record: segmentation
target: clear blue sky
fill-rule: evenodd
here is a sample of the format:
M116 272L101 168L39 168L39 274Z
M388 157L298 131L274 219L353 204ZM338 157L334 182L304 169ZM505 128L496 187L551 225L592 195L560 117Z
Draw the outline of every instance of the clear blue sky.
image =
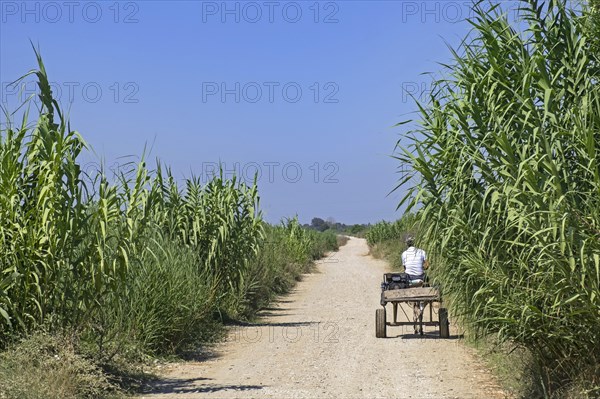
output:
M276 222L283 217L297 215L304 224L316 216L348 223L363 223L397 219L401 214L395 210L401 192L386 196L396 183L398 163L390 157L402 128L391 127L416 109L402 88L415 92L428 89L429 79L421 73L440 70L436 63L450 60L445 41L455 46L468 31L468 2L432 1L245 2L159 1L117 2L26 2L0 1L0 76L3 105L12 110L19 97L7 84L36 66L29 39L40 47L50 78L60 90L60 102L70 110L72 125L110 165L121 156L141 154L146 143L153 145L151 155L172 166L177 176L207 174L219 160L228 168L250 176L259 168L262 208L268 221Z

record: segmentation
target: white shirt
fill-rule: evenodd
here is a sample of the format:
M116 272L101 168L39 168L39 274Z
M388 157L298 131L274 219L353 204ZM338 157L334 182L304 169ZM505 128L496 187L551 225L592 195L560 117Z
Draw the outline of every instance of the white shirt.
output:
M418 276L424 273L423 265L427 258L424 250L416 248L412 246L402 253L402 263L406 270L406 273L412 276Z

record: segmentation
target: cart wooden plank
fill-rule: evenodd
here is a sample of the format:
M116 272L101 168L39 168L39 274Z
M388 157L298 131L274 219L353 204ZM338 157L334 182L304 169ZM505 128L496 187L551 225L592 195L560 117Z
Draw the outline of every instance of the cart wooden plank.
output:
M383 291L383 299L390 302L397 301L397 302L420 301L440 301L440 293L438 289L433 287L417 287L415 288L409 288L403 289L389 290Z

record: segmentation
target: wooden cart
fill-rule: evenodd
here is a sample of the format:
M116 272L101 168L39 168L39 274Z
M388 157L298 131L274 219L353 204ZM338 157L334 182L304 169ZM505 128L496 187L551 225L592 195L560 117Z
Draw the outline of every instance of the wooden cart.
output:
M449 338L449 328L448 313L446 309L441 306L442 302L440 291L434 287L393 288L388 290L385 286L385 283L393 273L386 273L384 276L384 284L382 284L381 301L382 308L376 310L376 338L386 338L387 326L403 326L407 325L411 326L415 325L415 321L410 321L410 318L402 308L401 309L406 317L406 321L398 321L398 308L400 303L420 303L420 313L417 323L421 334L423 334L423 326L439 326L439 333L441 338ZM391 302L393 311L393 320L388 322L386 316L386 304ZM440 303L438 314L438 320L433 320L433 303ZM429 308L429 321L423 321L423 313L428 306Z

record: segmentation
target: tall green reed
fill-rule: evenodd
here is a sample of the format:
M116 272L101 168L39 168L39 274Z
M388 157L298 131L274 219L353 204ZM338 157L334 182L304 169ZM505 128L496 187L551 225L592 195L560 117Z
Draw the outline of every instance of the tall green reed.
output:
M183 179L183 189L169 171L158 164L156 170L149 170L144 159L123 165L111 177L102 169L85 174L78 159L87 146L81 136L70 128L52 94L42 59L36 51L39 68L22 77L17 84L33 74L39 81L41 107L36 125L32 130L28 125L28 111L24 115L21 126L13 126L10 114L0 136L0 218L0 335L5 336L28 331L43 323L82 328L101 319L108 320L106 308L119 303L127 304L143 293L138 283L148 276L157 276L165 272L163 261L173 266L172 275L179 276L193 274L199 292L205 290L212 299L242 283L248 262L256 255L263 238L262 218L258 209L259 199L256 183L251 186L218 176L203 185L197 177ZM177 292L177 283L172 280L165 280L166 297ZM167 329L173 327L172 319L163 319ZM180 263L176 259L179 252L188 253Z
M598 386L597 363L600 359L598 336L600 321L600 92L598 85L598 53L592 50L597 38L589 36L580 13L569 9L565 0L537 1L521 1L520 23L529 26L524 31L509 22L507 16L474 5L473 31L459 50L453 50L454 62L445 66L444 78L436 81L429 102L420 105L420 127L403 135L398 144L400 162L411 165L420 182L410 187L401 204L418 207L425 241L434 260L432 270L450 298L455 312L482 334L495 334L501 339L528 348L535 355L543 375L548 396L557 387L576 379L588 369ZM400 184L406 188L413 176L408 176Z

